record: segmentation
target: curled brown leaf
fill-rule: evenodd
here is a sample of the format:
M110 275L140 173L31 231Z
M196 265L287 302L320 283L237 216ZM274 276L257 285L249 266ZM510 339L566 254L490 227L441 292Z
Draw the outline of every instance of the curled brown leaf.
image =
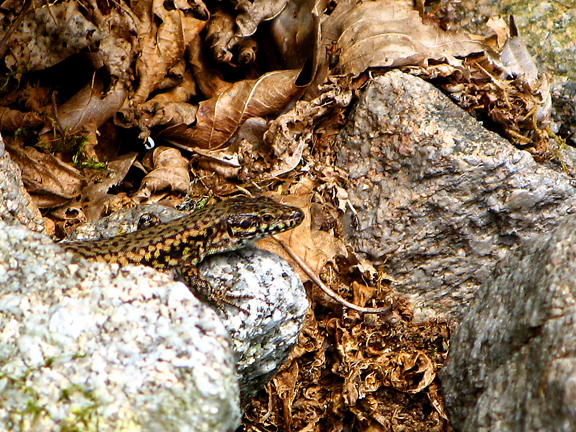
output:
M188 170L188 160L182 157L179 150L167 147L157 147L152 153L152 161L154 169L144 177L140 188L134 197L134 201L141 203L145 201L149 202L154 192L160 191L167 189L172 191L185 193L190 183L190 178Z
M39 114L32 112L22 112L17 110L13 110L6 107L0 107L0 131L14 132L21 128L34 128L44 124L44 119Z
M379 0L359 3L349 1L339 2L335 10L325 21L322 26L322 45L329 46L334 42L339 54L339 60L332 73L357 76L370 67L395 67L399 66L427 64L428 59L446 59L450 60L457 56L466 56L472 53L484 51L485 47L483 43L464 33L448 32L433 26L424 24L419 14L413 7L413 2L406 0ZM326 54L319 51L318 55L326 57Z
M200 102L194 127L179 125L167 128L159 133L159 137L172 144L183 149L192 150L196 147L203 149L216 149L224 147L246 120L252 117L262 117L277 113L284 109L292 99L302 91L302 87L296 84L300 74L300 70L271 71L255 80L246 80L235 83L229 88L206 101Z
M33 199L35 204L40 208L53 207L60 205L72 199L80 194L83 181L83 177L79 171L55 157L51 155L42 153L31 147L26 147L24 150L11 147L7 149L10 155L21 169L23 183Z

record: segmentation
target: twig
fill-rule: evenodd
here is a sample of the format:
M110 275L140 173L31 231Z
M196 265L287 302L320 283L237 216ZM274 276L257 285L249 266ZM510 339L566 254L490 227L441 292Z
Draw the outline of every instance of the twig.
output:
M26 0L23 5L16 19L10 26L7 32L5 33L0 42L0 58L4 58L5 55L8 49L8 43L11 36L21 23L33 4L31 0Z
M294 253L292 249L275 235L271 236L281 245L290 256L310 278L318 286L330 297L339 303L349 308L359 312L366 313L387 314L391 312L394 305L393 302L388 306L380 308L369 308L358 306L344 299L325 285L307 265L303 260Z

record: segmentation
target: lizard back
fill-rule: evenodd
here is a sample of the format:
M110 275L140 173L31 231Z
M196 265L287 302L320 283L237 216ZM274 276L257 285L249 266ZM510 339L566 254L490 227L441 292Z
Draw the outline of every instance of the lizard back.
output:
M167 223L157 225L130 233L107 239L61 244L67 250L80 255L90 260L122 264L141 264L163 269L175 266L184 262L193 265L198 264L205 256L216 253L235 250L264 237L291 229L300 224L303 219L303 212L299 208L278 203L267 197L236 197L204 208L191 214Z

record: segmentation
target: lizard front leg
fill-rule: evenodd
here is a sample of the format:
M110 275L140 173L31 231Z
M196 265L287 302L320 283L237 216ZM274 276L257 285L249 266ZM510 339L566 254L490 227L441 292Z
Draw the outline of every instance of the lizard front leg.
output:
M214 288L199 272L197 266L190 264L182 264L175 267L178 278L182 280L196 296L225 313L227 313L223 305L228 305L247 313L248 311L236 304L234 300L243 299L252 297L248 295L236 295L229 292L233 288L234 284L228 285L220 284Z

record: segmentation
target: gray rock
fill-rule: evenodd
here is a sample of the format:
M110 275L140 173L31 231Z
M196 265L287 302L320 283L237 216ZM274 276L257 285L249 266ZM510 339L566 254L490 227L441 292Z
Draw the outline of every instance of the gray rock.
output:
M10 158L5 149L4 142L0 134L0 220L11 222L15 220L32 230L41 233L44 229L42 217L38 209L34 205L29 195L22 184L21 173L19 168Z
M221 289L229 289L229 294L238 298L233 301L239 307L227 306L226 313L218 312L231 337L236 357L243 402L246 402L262 388L277 371L297 342L309 304L302 282L288 263L274 254L254 247L248 247L235 252L209 256L198 265L199 271L215 287ZM111 237L121 232L126 233L136 230L138 220L143 213L149 213L156 216L164 223L187 214L164 206L153 205L121 210L95 222L83 225L70 236L74 239L89 240Z
M242 400L245 403L257 393L276 373L298 341L298 337L303 326L305 317L309 304L302 282L289 264L273 253L253 247L247 247L231 253L210 256L199 265L199 270L213 284L230 288L230 294L240 296L236 302L244 311L229 308L227 314L219 312L227 329L230 333L233 347L236 354Z
M553 234L543 236L531 242L499 264L494 274L480 289L473 304L452 338L449 357L441 373L443 393L451 421L458 431L576 431L576 394L574 386L576 375L576 216L570 216Z
M522 241L553 229L561 217L576 210L576 190L573 179L556 167L539 164L525 151L518 150L501 137L488 131L430 84L399 71L391 71L369 83L337 140L339 151L337 162L350 175L349 198L358 215L348 212L345 219L346 234L354 249L382 262L384 270L396 279L395 290L411 298L421 319L433 311L458 318L478 288L490 275L497 262ZM566 160L573 159L574 151L570 149L563 154Z
M47 239L18 225L9 226L0 221L0 395L0 423L9 430L30 431L48 431L68 429L111 431L129 428L150 431L233 431L240 422L239 389L234 360L227 332L213 311L201 304L182 283L173 282L168 276L146 267L132 266L122 269L115 265L87 262L67 254Z
M170 207L159 205L138 205L140 206L122 209L115 212L104 218L99 219L91 223L87 223L79 226L72 231L64 240L65 242L74 241L97 240L108 238L127 233L137 230L140 217L145 214L155 215L162 224L181 217L186 214Z

